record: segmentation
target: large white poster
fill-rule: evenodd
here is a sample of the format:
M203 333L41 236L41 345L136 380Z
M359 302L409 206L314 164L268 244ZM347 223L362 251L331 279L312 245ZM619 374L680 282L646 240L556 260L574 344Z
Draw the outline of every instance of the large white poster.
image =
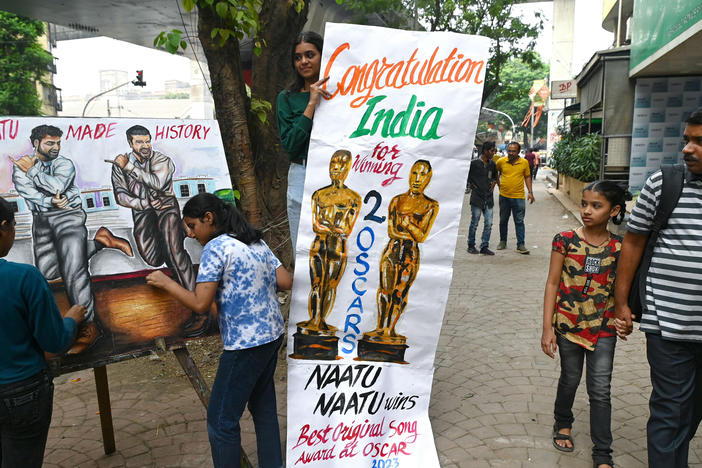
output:
M468 166L478 119L489 46L487 38L442 32L428 33L351 25L327 24L320 75L329 77L326 88L333 95L316 110L309 153L304 198L296 251L296 265L288 342L289 356L287 466L431 467L439 465L428 415L434 358L452 274L452 263Z
M663 77L638 79L636 83L630 166L629 189L634 193L640 191L648 177L663 164L677 164L682 154L683 141L682 137L685 125L684 120L693 112L702 106L702 76L688 76L686 77Z

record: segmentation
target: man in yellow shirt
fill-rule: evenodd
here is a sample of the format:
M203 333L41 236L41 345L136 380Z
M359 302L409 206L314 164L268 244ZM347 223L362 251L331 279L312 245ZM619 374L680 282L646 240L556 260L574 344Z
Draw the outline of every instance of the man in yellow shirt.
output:
M500 233L500 241L496 250L502 250L506 248L508 224L510 216L513 215L517 240L517 252L523 254L530 254L525 245L525 227L524 223L525 209L525 199L524 184L528 191L527 197L530 203L535 202L532 190L532 180L528 162L519 156L521 145L516 142L511 142L508 146L508 156L500 158L496 164L497 170L500 175L498 182L500 189L499 201L500 215L499 229Z

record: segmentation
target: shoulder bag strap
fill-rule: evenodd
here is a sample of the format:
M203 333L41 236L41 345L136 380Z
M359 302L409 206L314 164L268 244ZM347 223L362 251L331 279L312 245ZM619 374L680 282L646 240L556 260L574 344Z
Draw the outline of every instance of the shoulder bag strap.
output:
M655 213L650 233L637 271L647 272L649 268L654 248L661 230L665 227L670 216L676 206L682 192L684 179L684 168L679 165L661 165L662 177L662 182L659 203ZM641 305L645 304L645 283L647 274L638 275L639 281L639 290Z
M658 208L654 217L651 233L657 237L661 229L665 227L670 216L676 206L682 192L684 177L684 168L679 165L664 165L661 167L662 173L662 182L660 199Z

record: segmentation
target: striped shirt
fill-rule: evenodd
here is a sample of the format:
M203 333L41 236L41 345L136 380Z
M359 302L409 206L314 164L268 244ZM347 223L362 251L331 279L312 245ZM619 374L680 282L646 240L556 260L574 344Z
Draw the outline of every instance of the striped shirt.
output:
M645 332L659 334L666 339L682 341L702 342L702 180L692 179L692 174L686 169L685 180L680 198L665 227L660 233L656 243L646 281L645 308L642 317L640 329ZM651 175L645 184L632 212L626 230L636 234L648 234L653 224L654 215L659 204L662 184L662 172L658 171Z

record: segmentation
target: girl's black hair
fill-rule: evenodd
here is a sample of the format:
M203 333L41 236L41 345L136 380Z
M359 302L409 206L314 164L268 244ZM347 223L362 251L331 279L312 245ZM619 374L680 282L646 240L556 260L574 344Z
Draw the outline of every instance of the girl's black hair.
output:
M213 194L207 193L200 193L189 200L185 205L183 211L183 215L192 218L202 219L208 211L214 215L215 237L225 233L248 245L256 242L262 239L262 233L248 222L243 215L234 205L219 198Z
M614 181L608 180L598 180L588 184L583 190L583 192L588 190L594 192L602 194L613 207L620 206L620 212L611 221L618 226L622 221L624 217L626 209L626 202L632 199L631 193L626 189Z
M7 221L10 225L15 218L13 206L7 201L0 196L0 223Z
M291 65L293 69L295 78L286 89L289 92L298 92L305 87L305 80L297 71L295 67L295 48L302 42L313 44L320 54L322 53L323 45L323 40L322 36L315 32L311 31L302 31L296 38L291 49Z

